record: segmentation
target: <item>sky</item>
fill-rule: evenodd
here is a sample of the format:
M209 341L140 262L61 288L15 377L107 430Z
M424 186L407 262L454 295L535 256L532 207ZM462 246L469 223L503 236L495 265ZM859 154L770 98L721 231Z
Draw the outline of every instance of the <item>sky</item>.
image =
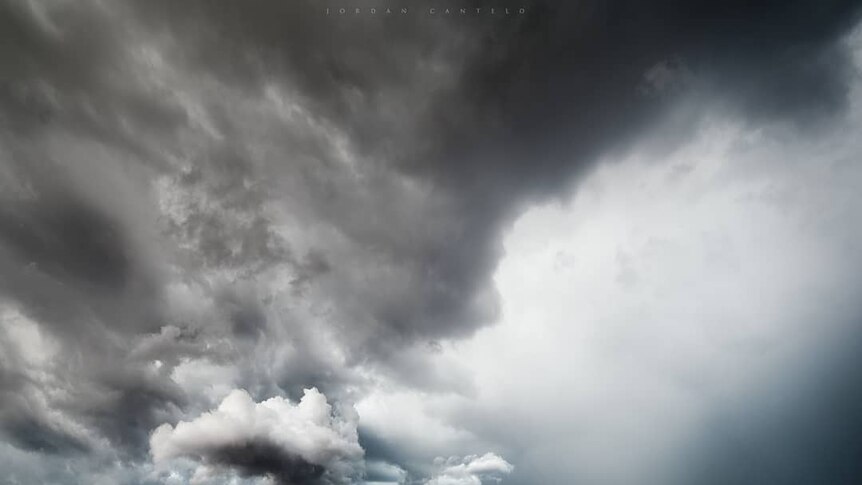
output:
M521 485L855 484L862 480L862 216L862 6L843 1L619 1L239 0L0 1L0 484ZM474 15L431 15L445 5L483 9ZM396 5L408 14L370 13ZM494 6L514 9L510 15L489 14ZM341 7L360 8L360 13L334 15Z

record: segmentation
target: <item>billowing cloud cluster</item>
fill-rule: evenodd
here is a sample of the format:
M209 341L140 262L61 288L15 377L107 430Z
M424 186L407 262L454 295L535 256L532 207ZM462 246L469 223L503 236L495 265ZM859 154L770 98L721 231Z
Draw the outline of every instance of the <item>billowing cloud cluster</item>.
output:
M531 2L525 15L454 19L420 15L424 0L403 0L416 14L394 17L324 16L336 0L191 0L39 2L0 1L0 466L13 481L28 483L159 483L151 457L188 455L225 474L290 476L290 469L335 480L362 468L345 454L335 462L359 467L335 472L334 463L270 437L241 449L209 446L204 439L177 442L180 429L203 430L199 422L240 418L214 409L227 401L255 413L302 399L306 388L317 388L337 408L366 410L354 427L367 464L366 479L421 484L439 471L428 467L433 457L497 450L517 466L508 479L530 484L529 468L510 457L522 438L500 433L497 425L466 427L446 399L476 397L484 388L471 364L443 358L454 342L463 342L501 318L506 305L494 280L506 230L526 208L565 196L603 161L636 149L659 159L683 146L716 114L738 120L747 129L780 126L787 138L817 138L854 109L855 67L850 33L859 18L858 2L626 1ZM634 283L639 273L627 253L620 253L620 279ZM388 403L378 396L397 396L402 422L387 421ZM164 441L150 450L155 429ZM567 482L551 475L544 483ZM380 0L358 0L363 8Z
M295 406L283 398L272 398L256 404L245 390L233 390L217 408L189 422L180 422L175 426L164 424L155 430L150 439L152 455L157 464L173 458L188 457L198 460L208 467L233 467L245 474L269 476L284 484L340 484L351 483L360 477L363 451L358 443L356 415L332 415L332 407L317 389L306 389L303 398ZM196 472L197 477L213 474L210 469Z
M435 462L441 469L436 475L426 482L426 485L481 485L490 481L499 482L502 477L510 473L514 467L498 455L491 453L487 453L481 456L472 455L461 458L457 457L451 457L446 459L438 458Z

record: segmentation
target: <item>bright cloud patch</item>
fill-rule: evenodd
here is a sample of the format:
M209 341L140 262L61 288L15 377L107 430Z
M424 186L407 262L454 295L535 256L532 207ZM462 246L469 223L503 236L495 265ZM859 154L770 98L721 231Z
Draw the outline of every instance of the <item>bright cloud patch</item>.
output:
M316 389L306 389L303 397L296 406L284 398L275 397L256 404L245 390L233 390L216 409L188 422L180 422L174 427L166 423L155 430L150 439L152 457L157 464L175 458L189 458L199 461L203 465L195 475L200 478L213 475L213 470L225 469L236 471L245 476L267 476L281 483L301 484L310 483L333 484L349 483L361 474L363 451L358 442L355 414L349 413L334 414L325 396Z
M781 127L757 132L735 122L715 121L703 125L697 138L657 160L647 150L602 166L582 182L572 203L531 208L514 226L505 243L506 253L495 278L503 301L503 321L463 344L453 345L451 354L474 372L479 398L464 399L464 410L452 413L473 434L522 446L506 454L518 467L506 483L654 484L751 483L756 472L782 476L788 463L802 463L811 449L827 450L823 455L854 449L844 430L859 417L855 410L833 415L832 401L858 395L854 346L860 338L857 315L860 273L846 269L862 267L858 249L862 236L858 222L862 169L856 162L860 145L842 131L858 125L862 110L847 114L851 123L818 141L790 139ZM766 448L770 455L750 470L738 466L740 456L754 456ZM818 473L839 476L844 472L819 464L801 469L814 482ZM796 475L775 482L807 483Z
M471 455L463 458L457 457L451 457L447 459L439 458L434 463L441 467L439 473L428 481L425 485L480 485L485 481L500 482L503 475L509 474L515 467L494 453L487 453L481 456Z

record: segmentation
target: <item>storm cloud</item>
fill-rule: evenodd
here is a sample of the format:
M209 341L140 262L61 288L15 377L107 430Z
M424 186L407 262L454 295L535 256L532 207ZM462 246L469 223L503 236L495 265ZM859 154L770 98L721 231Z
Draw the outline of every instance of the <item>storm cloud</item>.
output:
M856 2L628 1L526 2L524 15L430 18L425 1L407 0L408 16L326 15L325 8L342 6L334 0L42 2L0 1L0 430L7 456L53 456L48 479L17 457L13 478L74 483L89 478L125 483L162 482L177 478L156 464L179 462L181 480L191 479L181 460L199 461L201 480L237 472L242 480L265 476L287 483L354 483L375 475L406 483L480 479L467 462L435 469L434 456L490 456L509 466L507 450L523 458L516 434L500 433L477 417L470 426L453 417L445 396L481 399L483 384L471 368L446 359L448 350L501 320L505 305L494 277L504 253L503 236L526 209L576 194L590 174L636 150L658 160L685 149L708 119L730 119L753 131L778 125L788 138L821 139L852 116L858 75L851 34L860 16ZM205 433L206 423L237 418L222 407L237 402L252 415L277 405L287 412L307 401L309 390L346 413L356 402L361 414L348 433L326 456L295 444L315 434L307 430L290 439L246 422L229 439ZM404 411L401 429L389 429L379 396L392 394L416 409ZM618 281L636 286L639 275L629 254L619 253ZM535 469L512 461L514 481ZM437 416L423 416L419 407L438 402ZM298 422L292 417L273 421L276 428ZM382 5L378 0L360 0L360 9Z

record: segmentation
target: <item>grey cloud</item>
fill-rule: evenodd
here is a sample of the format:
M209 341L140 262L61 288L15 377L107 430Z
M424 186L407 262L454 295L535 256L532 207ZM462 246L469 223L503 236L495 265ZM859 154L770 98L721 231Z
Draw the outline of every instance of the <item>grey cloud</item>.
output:
M36 263L36 269L55 279L67 281L70 285L93 286L104 292L121 291L130 278L130 256L126 253L127 245L123 242L115 223L96 209L86 207L79 201L66 199L53 202L30 204L6 204L0 224L6 246L15 253L15 257Z
M88 451L88 446L72 436L37 421L31 417L16 419L6 415L4 419L4 430L12 443L25 450L49 454L73 454Z

